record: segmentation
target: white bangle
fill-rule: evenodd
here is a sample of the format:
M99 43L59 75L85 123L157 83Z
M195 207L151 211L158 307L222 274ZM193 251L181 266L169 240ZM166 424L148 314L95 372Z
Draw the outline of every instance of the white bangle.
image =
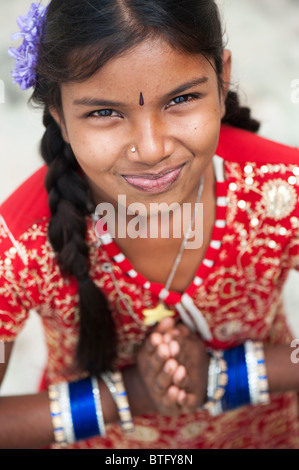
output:
M245 359L247 368L248 380L249 391L250 401L251 404L255 405L259 403L259 388L257 368L257 362L255 352L255 344L249 340L244 343L245 353Z
M257 366L257 371L259 390L259 399L258 404L268 404L270 401L269 387L266 368L264 352L264 345L260 342L255 342L255 351Z
M106 437L106 431L103 414L102 406L101 404L100 391L96 377L91 377L92 386L95 405L98 424L100 430L100 434L102 437Z

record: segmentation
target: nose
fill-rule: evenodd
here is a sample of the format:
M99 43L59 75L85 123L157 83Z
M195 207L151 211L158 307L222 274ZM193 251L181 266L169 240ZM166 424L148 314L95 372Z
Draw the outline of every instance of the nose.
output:
M141 119L136 125L135 123L132 140L132 145L129 152L131 161L139 162L149 166L153 166L171 155L174 150L174 141L171 136L168 128L166 124L163 120L153 116L149 116L146 118Z

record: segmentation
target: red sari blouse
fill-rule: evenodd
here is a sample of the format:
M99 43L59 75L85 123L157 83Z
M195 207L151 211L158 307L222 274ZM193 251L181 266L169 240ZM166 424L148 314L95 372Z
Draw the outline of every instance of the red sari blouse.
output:
M287 324L282 303L282 290L290 270L299 268L299 151L260 137L250 132L222 125L217 153L224 161L226 179L224 184L219 184L217 197L226 198L227 204L219 208L219 216L224 223L220 231L214 227L213 240L206 253L205 262L199 268L197 277L200 281L189 286L187 294L202 314L211 335L206 343L216 348L228 348L250 339L275 344L289 344L292 337ZM0 212L0 340L13 341L24 326L30 310L35 309L42 319L48 352L44 386L63 380L74 380L81 376L73 364L78 337L78 297L76 280L62 276L47 236L47 229L50 215L44 182L46 168L42 167L18 189L2 206ZM135 417L135 433L124 436L118 424L108 425L106 439L98 437L69 446L77 448L153 449L299 448L297 393L289 392L282 394L273 394L269 405L243 407L212 418L204 411L172 418L154 414ZM88 242L90 246L90 273L96 284L107 296L118 332L118 367L122 368L135 362L136 347L142 343L149 328L144 323L143 309L154 307L158 301L158 294L163 286L155 283L150 286L140 274L131 277L130 271L134 269L126 258L119 263L114 258L120 251L113 241L105 247L106 255L99 249L91 218L88 217ZM108 255L121 290L134 311L133 318L120 300L109 273L102 269ZM173 310L182 297L174 291L166 301Z

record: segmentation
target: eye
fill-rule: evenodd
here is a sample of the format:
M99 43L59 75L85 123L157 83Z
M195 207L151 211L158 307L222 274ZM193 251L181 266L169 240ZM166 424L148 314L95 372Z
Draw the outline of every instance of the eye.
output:
M87 115L87 117L102 118L109 118L117 116L120 116L120 114L115 111L111 109L104 109L100 110L97 110L92 112Z
M171 100L168 106L166 107L171 107L175 105L182 105L195 100L200 99L202 95L200 94L187 94L185 95L181 95Z
M176 98L173 100L175 104L179 104L187 101L190 99L190 95L183 95L181 96L180 96Z

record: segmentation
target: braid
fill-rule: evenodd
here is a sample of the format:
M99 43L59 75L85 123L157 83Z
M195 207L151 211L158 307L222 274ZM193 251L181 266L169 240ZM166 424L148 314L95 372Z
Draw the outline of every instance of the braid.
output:
M51 217L48 232L49 239L56 254L59 265L64 274L74 276L78 282L80 318L80 333L77 354L77 362L80 367L87 370L91 373L98 374L110 368L115 356L115 329L113 320L105 297L89 277L89 248L86 242L86 217L88 213L88 188L84 180L80 175L78 164L70 146L64 142L61 132L59 127L46 108L44 115L44 123L46 130L41 143L41 153L49 168L46 179L46 188L48 192Z
M252 132L256 132L260 129L260 124L258 121L251 117L251 110L247 107L242 107L240 104L239 98L237 93L233 91L229 91L226 100L226 113L223 119L222 118L222 123L232 125L232 126L248 130Z

